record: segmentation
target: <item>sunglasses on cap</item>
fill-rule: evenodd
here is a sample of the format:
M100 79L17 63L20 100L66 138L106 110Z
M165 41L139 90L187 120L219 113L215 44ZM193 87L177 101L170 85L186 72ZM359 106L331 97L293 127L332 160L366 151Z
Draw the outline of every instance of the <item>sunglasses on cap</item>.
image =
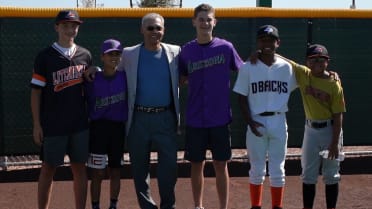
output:
M161 31L163 28L160 26L149 26L145 29L147 29L147 31L154 31L156 28L157 31Z

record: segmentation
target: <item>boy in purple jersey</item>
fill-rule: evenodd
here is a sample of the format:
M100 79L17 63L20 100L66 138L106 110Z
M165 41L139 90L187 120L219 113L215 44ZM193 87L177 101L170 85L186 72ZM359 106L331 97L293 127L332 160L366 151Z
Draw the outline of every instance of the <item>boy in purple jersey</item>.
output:
M92 61L90 52L84 48L75 44L74 40L78 33L79 27L82 22L77 12L72 10L62 10L58 14L55 20L55 29L58 35L58 40L51 46L45 49L38 54L35 60L31 84L31 107L33 122L33 137L35 144L41 146L40 158L43 161L40 173L38 185L38 209L48 209L52 187L53 177L56 171L56 168L64 163L64 157L67 153L70 160L73 177L73 185L75 197L75 205L76 209L85 209L87 190L86 162L88 157L88 118L86 108L86 102L83 89L83 71L89 67Z
M108 158L108 172L110 180L110 204L109 209L116 209L120 187L120 170L122 163L125 133L125 123L128 117L127 91L126 76L125 71L117 71L117 67L120 61L123 48L118 40L111 39L104 41L101 47L101 59L104 65L102 72L96 72L94 82L86 82L86 87L88 102L88 106L90 121L90 155L88 161L88 165L91 169L91 185L90 189L92 205L92 209L100 209L99 205L101 188L101 184L106 175L106 163Z
M189 42L184 45L181 51L179 63L180 77L181 83L188 82L188 98L186 118L186 133L185 158L191 162L191 182L195 207L199 209L203 208L203 190L204 178L203 174L206 150L211 149L213 156L213 163L216 175L216 183L219 200L220 209L226 209L228 204L229 182L229 176L227 167L227 163L231 158L231 154L229 124L232 120L230 102L230 71L238 69L243 63L232 44L225 40L213 36L213 29L216 25L215 12L213 7L207 4L201 4L194 9L193 25L196 29L197 35L196 39Z

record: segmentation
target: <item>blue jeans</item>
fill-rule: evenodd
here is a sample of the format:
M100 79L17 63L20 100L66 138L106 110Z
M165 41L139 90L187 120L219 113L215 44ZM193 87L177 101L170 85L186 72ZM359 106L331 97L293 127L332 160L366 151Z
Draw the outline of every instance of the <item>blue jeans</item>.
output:
M130 128L127 141L130 158L137 197L141 209L157 209L156 204L151 196L150 187L150 176L149 172L150 168L150 153L152 148L155 148L158 154L157 176L159 191L161 201L160 206L161 209L175 209L175 186L177 178L177 155L178 145L176 139L176 118L174 112L168 109L167 111L156 113L134 112L132 124Z

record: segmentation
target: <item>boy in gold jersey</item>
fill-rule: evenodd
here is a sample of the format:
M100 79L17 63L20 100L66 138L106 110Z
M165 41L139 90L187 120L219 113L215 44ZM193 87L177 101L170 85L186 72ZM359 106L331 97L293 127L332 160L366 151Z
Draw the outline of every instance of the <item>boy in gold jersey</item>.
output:
M313 206L317 181L320 165L325 185L325 190L327 208L332 209L336 208L339 188L340 175L339 171L340 167L340 161L338 161L343 141L342 132L343 114L346 110L344 100L343 89L339 80L334 78L333 74L328 72L327 69L330 59L327 49L323 45L315 44L308 47L307 54L306 66L301 65L289 60L295 72L297 83L301 93L306 118L301 160L302 172L301 176L303 184L303 199L304 209L311 209ZM328 158L322 158L319 154L322 150L328 150Z

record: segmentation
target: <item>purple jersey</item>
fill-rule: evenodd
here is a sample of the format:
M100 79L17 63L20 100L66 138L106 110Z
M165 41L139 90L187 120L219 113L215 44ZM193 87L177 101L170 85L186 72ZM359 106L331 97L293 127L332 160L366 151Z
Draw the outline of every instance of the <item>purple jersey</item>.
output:
M224 125L230 123L232 118L231 114L230 97L230 71L239 69L243 62L231 43L223 39L218 38L214 38L210 43L203 45L198 44L196 40L191 41L184 45L180 54L179 64L180 74L188 77L188 95L186 119L186 123L188 126L204 128Z
M111 77L105 77L102 72L97 72L95 77L94 82L86 82L86 89L87 93L88 103L89 116L91 120L96 120L101 119L122 122L126 122L128 118L127 90L126 76L125 71L117 71L115 75Z

